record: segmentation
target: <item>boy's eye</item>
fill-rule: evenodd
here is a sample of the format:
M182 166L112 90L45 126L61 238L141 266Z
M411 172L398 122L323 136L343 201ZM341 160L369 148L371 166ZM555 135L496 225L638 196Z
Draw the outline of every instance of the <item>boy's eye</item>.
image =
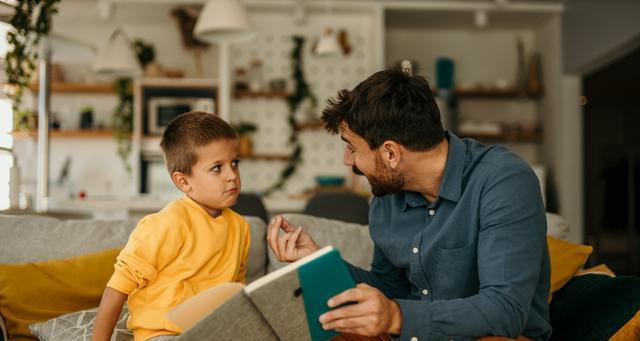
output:
M232 167L238 167L240 160L238 159L236 159L232 161Z
M221 168L221 166L219 165L214 165L211 169L211 171L218 172L220 172Z

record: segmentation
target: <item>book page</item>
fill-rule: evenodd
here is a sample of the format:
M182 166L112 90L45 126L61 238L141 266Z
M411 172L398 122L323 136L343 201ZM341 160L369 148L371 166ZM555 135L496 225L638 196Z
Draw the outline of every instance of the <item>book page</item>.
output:
M206 290L178 305L167 313L167 318L183 330L186 331L218 307L223 303L243 289L245 284L234 282L224 283Z
M279 277L299 268L300 266L316 259L333 250L333 246L325 246L319 250L296 261L284 267L274 271L262 277L257 279L251 283L246 286L245 290L248 294L257 289Z

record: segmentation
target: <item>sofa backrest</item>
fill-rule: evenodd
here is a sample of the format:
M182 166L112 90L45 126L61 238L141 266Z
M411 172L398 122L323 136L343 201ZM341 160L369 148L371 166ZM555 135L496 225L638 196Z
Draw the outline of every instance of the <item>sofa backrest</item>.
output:
M282 214L285 218L296 227L301 226L311 235L315 242L322 246L332 245L334 248L338 249L344 259L351 263L364 269L370 269L373 252L373 242L370 237L368 226L354 223L349 223L336 220L321 218L303 214ZM269 247L269 271L280 268L286 264L278 261Z
M0 263L9 264L32 262L71 257L111 248L123 247L126 243L131 232L135 228L137 221L131 220L110 221L96 220L61 220L49 217L33 216L18 216L0 215ZM261 276L266 273L266 226L262 219L255 217L245 217L251 227L252 241L247 271L247 279L250 281Z

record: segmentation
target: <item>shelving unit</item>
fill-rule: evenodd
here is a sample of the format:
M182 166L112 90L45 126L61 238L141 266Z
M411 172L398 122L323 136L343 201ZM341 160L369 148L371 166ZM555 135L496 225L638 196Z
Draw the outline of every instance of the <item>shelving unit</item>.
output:
M286 154L251 154L253 155L242 156L241 159L253 160L274 161L286 161L290 160L290 156Z
M73 83L59 82L55 82L51 84L51 89L52 93L102 93L106 94L111 93L115 93L114 84L110 83ZM30 90L37 93L39 89L39 85L37 84L30 84L29 87Z
M270 98L281 99L279 98L285 99L291 95L289 92L283 91L257 91L259 92L251 91L233 91L232 95L234 99L253 98Z
M50 130L50 138L79 138L77 139L86 138L113 138L114 134L112 130L108 129L93 129L89 130ZM11 133L14 139L37 139L37 132L33 131L15 131Z

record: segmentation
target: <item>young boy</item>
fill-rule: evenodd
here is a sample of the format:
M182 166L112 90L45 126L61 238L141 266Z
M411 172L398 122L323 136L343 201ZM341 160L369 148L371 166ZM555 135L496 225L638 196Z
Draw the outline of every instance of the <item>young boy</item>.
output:
M109 340L125 300L128 296L128 307L130 314L127 327L133 331L135 341L162 338L181 333L180 329L166 318L166 313L174 307L206 289L225 282L245 282L246 263L250 244L249 226L242 217L228 208L236 203L241 187L237 154L238 136L234 129L227 123L214 115L202 112L189 112L179 116L168 125L162 137L161 146L172 181L186 196L170 203L159 212L143 218L132 233L128 242L117 258L115 270L104 292L95 323L92 340Z

